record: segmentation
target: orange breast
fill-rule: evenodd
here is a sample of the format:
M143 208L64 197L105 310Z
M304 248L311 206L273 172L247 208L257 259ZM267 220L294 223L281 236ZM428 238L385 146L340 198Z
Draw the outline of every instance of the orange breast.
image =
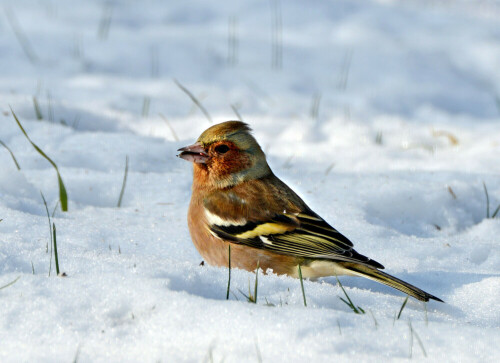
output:
M208 230L204 208L200 201L193 197L191 201L188 213L188 225L193 243L204 260L211 265L228 267L228 246L231 245L231 267L254 271L257 267L257 263L264 272L269 269L278 274L296 275L297 266L300 261L296 257L280 255L254 248L243 246L226 241L212 235Z

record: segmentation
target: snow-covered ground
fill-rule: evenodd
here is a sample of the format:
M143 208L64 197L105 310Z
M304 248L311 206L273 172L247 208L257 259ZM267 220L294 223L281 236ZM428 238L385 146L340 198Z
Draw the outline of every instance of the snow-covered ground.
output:
M491 214L500 202L500 1L200 1L1 1L0 32L0 138L12 151L20 165L19 172L7 150L0 145L0 287L20 278L0 291L0 360L4 362L133 361L377 361L419 359L435 361L500 361L500 218L487 219L483 180L488 188ZM283 276L259 275L257 305L246 302L243 295L254 283L254 274L233 269L230 301L225 300L228 270L200 265L201 259L190 240L186 220L191 181L191 165L175 157L176 149L192 142L210 123L173 79L185 86L204 106L215 123L237 118L232 106L251 127L267 153L272 170L300 194L312 208L352 240L358 251L386 265L386 270L445 300L446 304L409 300L399 320L394 320L406 296L365 279L340 277L348 294L367 314L357 316L338 297L344 297L334 278L303 282L308 305L304 308L299 281ZM68 277L56 277L49 247L50 235L41 190L52 212L59 198L56 171L27 141L12 117L9 106L15 111L32 140L57 163L69 194L69 212L55 211L60 267ZM127 154L131 162L122 207L117 208ZM43 120L37 120L32 97L36 97Z

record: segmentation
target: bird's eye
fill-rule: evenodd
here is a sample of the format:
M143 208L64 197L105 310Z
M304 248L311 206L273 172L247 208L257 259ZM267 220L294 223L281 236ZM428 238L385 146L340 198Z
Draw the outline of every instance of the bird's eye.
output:
M227 152L228 150L229 152L229 147L226 145L223 144L221 145L216 146L214 150L218 153L221 154L223 154Z

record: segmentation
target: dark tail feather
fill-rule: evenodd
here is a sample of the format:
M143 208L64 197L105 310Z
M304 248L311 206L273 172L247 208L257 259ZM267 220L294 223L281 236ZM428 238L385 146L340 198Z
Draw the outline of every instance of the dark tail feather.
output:
M358 264L343 264L343 267L352 272L353 274L367 278L386 285L401 291L419 300L424 301L429 301L429 298L440 302L444 302L444 301L408 283L386 273L371 267Z

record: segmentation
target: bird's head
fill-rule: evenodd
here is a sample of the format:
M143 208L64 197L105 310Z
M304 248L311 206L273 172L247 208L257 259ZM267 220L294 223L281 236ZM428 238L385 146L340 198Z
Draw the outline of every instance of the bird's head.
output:
M261 178L271 173L263 151L251 133L250 127L245 123L238 121L228 121L210 127L201 134L195 144L178 149L182 152L177 157L193 162L195 175L194 176L195 183L203 183L205 187L218 188L224 188L236 185L244 181Z

